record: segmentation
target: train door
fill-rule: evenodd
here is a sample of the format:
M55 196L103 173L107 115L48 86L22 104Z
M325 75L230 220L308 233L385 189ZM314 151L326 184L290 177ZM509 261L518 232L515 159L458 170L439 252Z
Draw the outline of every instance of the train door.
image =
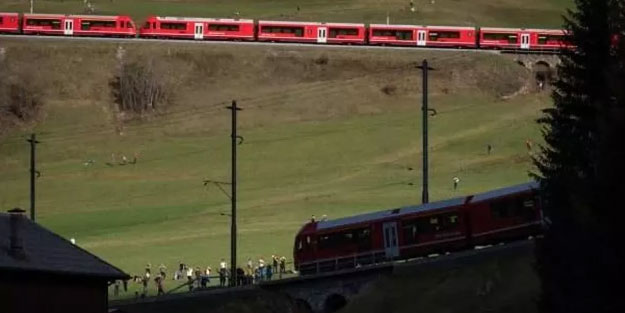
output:
M327 28L325 27L318 27L317 30L317 42L320 43L326 43L327 41Z
M522 33L521 36L521 49L529 49L530 47L530 34L526 33Z
M202 23L195 23L194 28L194 39L198 40L202 40L204 37L204 31L203 33L204 28L204 24Z
M73 35L73 20L71 19L66 19L64 22L64 35L68 35L69 36Z
M426 30L418 30L417 33L417 46L426 46Z
M397 235L397 222L388 222L383 224L383 228L384 244L385 254L387 259L393 259L399 256L398 240Z

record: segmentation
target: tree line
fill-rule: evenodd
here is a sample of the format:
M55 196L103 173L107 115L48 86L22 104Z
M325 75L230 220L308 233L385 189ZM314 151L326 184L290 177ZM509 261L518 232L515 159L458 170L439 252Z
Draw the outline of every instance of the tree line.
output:
M563 51L552 96L554 105L544 110L538 122L541 126L545 142L540 154L533 159L537 169L532 175L540 182L547 229L544 236L536 245L537 271L541 279L542 293L538 303L540 312L625 312L625 301L621 300L625 275L625 246L621 240L625 237L625 204L623 197L625 193L625 0L575 0L575 8L568 11L564 19L565 28L569 31L569 40L578 48L573 51Z

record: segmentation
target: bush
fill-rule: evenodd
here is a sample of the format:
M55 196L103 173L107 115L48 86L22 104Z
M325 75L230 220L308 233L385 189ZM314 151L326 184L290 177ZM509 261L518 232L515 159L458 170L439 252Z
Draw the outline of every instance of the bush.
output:
M394 85L385 85L381 90L384 94L389 95L394 95L396 93L397 87Z
M148 113L164 107L169 104L173 93L171 86L165 78L166 74L158 69L155 62L152 60L146 61L138 60L128 63L122 64L118 73L110 83L111 91L118 108L120 112L140 114Z
M44 102L44 98L43 89L39 82L37 74L32 67L24 66L18 66L16 70L12 70L3 65L0 65L0 75L3 79L0 82L0 114L7 119L16 119L22 122L28 122L33 120L37 117Z

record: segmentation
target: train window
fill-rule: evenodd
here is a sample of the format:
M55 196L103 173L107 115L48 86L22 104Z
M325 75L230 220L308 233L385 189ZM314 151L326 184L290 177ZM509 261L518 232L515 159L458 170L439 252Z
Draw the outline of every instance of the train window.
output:
M516 37L518 37L514 34L504 33L484 33L483 35L483 39L486 40L502 41L506 41L510 42L511 38L515 41L513 42L516 43Z
M359 250L365 250L370 248L371 244L371 234L369 228L360 228L362 229L349 230L328 234L326 234L319 236L319 249L329 249L344 246L351 246L356 245Z
M27 23L28 26L38 26L43 27L47 26L51 28L52 29L61 29L61 22L60 20L42 19L28 19L26 23Z
M455 39L460 38L460 32L456 31L443 31L439 32L430 32L429 35L429 40L434 41L438 40L440 38L446 38Z
M95 21L83 20L81 23L81 29L84 30L88 30L94 28L113 28L117 27L115 21Z
M4 17L0 16L0 24L3 24L3 18Z
M150 29L151 24L149 23L151 22L146 22L143 27L145 29Z
M456 227L458 223L458 215L454 213L453 213L445 215L442 219L442 229L440 230L447 231Z
M239 25L233 24L235 25L219 24L210 24L209 26L209 30L214 31L239 31Z
M377 29L373 31L373 36L380 36L389 37L393 37L395 36L395 32L392 30L377 30Z
M303 245L301 239L298 238L296 245L298 251L304 250L303 249Z
M405 244L413 244L418 242L418 236L420 228L418 225L418 220L414 219L412 220L408 220L404 222L403 223L402 227L403 231L403 239Z
M264 33L274 33L295 34L296 37L302 37L303 35L303 27L290 27L270 26L264 26L266 27L262 27L261 32Z
M395 37L399 40L412 40L413 31L397 31Z
M156 22L153 22L152 24L152 28L155 29L156 29Z
M541 44L558 44L562 42L564 42L564 36L560 35L539 35L538 38L538 43Z
M173 23L170 22L166 23L161 23L161 28L163 29L182 30L186 30L187 26L187 24L185 23Z
M522 197L517 197L513 198L508 198L496 201L491 204L491 213L494 218L523 218L527 220L531 220L535 218L535 212L534 208L535 204L534 200L532 198Z
M357 36L358 34L358 29L354 28L330 28L329 33L329 37L331 38L335 38L338 36Z

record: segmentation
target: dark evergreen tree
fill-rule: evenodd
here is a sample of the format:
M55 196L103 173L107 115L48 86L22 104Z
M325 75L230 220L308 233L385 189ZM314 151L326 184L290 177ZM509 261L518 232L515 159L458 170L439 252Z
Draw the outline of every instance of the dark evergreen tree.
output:
M624 280L625 263L624 255L625 221L623 217L625 209L625 49L625 37L615 41L614 35L623 34L625 0L575 0L576 10L569 11L564 23L571 42L578 47L575 51L564 51L558 69L559 77L553 93L554 107L545 110L540 120L546 145L534 160L539 172L535 175L541 184L543 204L548 226L544 238L537 243L537 269L542 282L541 312L625 312L625 301L621 300Z

